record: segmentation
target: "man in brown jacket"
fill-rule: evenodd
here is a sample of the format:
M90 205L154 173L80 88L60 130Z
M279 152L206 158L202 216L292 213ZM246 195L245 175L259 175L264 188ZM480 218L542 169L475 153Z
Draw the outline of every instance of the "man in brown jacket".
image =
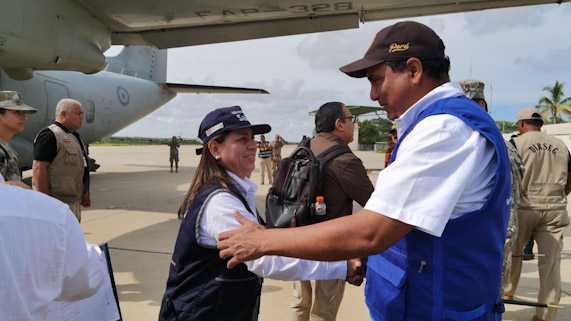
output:
M352 214L353 200L364 206L374 189L361 160L351 152L340 155L326 164L323 186L323 194L326 205L326 215L318 218L328 220ZM318 280L316 281L295 281L292 305L292 320L335 320L344 292L345 280ZM354 140L355 118L344 104L337 102L329 102L320 107L315 117L316 130L318 134L310 141L310 149L317 156L338 143L347 145Z
M520 255L532 232L538 245L538 252L546 255L538 258L538 266L540 281L540 287L538 295L538 303L555 304L559 303L561 291L560 261L563 244L563 233L569 222L567 210L567 196L571 190L571 181L570 176L571 162L569 152L564 142L559 139L541 132L543 122L540 112L537 108L524 108L517 115L518 128L521 135L511 140L515 146L525 165L525 171L522 182L522 195L518 215L518 233L512 252ZM512 299L519 281L522 264L522 257L515 257L512 262L510 281L505 290L504 299ZM536 314L533 318L534 321L556 319L556 309L536 308Z

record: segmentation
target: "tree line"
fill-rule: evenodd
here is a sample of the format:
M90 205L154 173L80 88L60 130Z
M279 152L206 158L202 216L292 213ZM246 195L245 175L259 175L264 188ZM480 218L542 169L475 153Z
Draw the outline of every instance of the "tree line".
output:
M571 117L571 97L565 97L564 90L565 82L556 81L554 87L547 86L542 89L548 94L539 99L538 103L535 107L540 110L545 124L554 124L567 122L561 115ZM391 121L387 119L377 118L378 119L365 120L359 122L359 144L373 144L376 142L386 142L392 125ZM498 127L502 133L510 133L518 131L517 125L512 121L495 121Z

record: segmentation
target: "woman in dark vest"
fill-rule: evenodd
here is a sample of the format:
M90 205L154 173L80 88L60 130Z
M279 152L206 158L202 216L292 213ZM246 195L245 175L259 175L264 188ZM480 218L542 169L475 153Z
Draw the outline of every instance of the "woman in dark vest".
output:
M196 151L201 157L188 192L177 216L182 220L172 259L164 297L158 320L216 320L249 321L257 319L261 289L262 277L284 280L344 279L349 275L356 284L363 279L355 276L355 269L361 264L356 261L340 262L317 262L274 256L269 256L242 264L230 270L226 268L227 260L219 259L218 236L221 232L234 229L240 225L233 216L236 210L250 220L258 220L255 204L256 185L246 176L254 170L257 146L253 135L270 132L271 128L268 124L251 125L239 106L215 109L205 117L199 128L199 136L204 146Z

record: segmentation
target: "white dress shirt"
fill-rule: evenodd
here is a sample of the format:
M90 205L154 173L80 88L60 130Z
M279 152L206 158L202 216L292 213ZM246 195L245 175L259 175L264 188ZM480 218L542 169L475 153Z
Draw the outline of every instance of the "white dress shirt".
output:
M86 298L96 293L105 276L106 270L105 261L98 246L86 243L81 227L67 205L42 193L0 183L0 319L6 321L45 320L49 303L53 301L74 301Z
M259 276L280 280L313 280L336 279L345 279L347 271L347 261L333 262L320 262L277 256L265 256L256 260L245 262L248 270ZM252 221L257 222L257 218L249 212L241 201L230 193L222 192L215 195L208 200L199 224L199 244L207 247L216 248L218 243L218 237L220 233L237 228L241 226L232 215L237 209L243 216ZM247 201L250 208L256 215L255 196L258 187L247 177L243 180L231 172L227 171L231 178L236 182L236 186Z
M463 121L452 115L443 114L430 116L419 122L400 144L396 160L379 174L375 190L364 208L411 225L422 231L435 236L441 236L448 221L464 214L478 210L484 205L493 187L497 159L493 144ZM435 101L464 94L458 83L449 82L436 88L421 99L396 120L399 139L418 117L420 113Z

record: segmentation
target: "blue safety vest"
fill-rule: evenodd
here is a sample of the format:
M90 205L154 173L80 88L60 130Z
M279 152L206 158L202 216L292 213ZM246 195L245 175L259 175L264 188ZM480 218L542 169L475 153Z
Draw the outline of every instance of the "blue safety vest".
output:
M214 195L220 192L230 192L219 184L212 184L202 188L192 203L190 208L182 222L180 228L171 262L165 293L163 298L159 317L159 321L174 320L208 320L249 321L257 319L262 279L248 270L245 264L240 264L229 270L226 266L228 260L222 260L219 256L219 250L215 247L209 248L201 245L197 242L199 221L207 201ZM247 209L251 212L246 201L238 190L234 186L230 186L230 191L244 203Z
M495 181L491 193L482 209L465 214L455 219L449 220L441 237L436 237L414 229L390 248L379 255L369 257L365 292L367 305L373 320L501 320L502 307L500 289L502 273L503 252L509 215L511 185L509 161L505 143L494 121L476 104L464 96L439 100L427 107L400 138L391 156L391 162L397 159L399 146L418 123L427 117L440 114L449 114L457 117L476 130L495 146L497 161Z

